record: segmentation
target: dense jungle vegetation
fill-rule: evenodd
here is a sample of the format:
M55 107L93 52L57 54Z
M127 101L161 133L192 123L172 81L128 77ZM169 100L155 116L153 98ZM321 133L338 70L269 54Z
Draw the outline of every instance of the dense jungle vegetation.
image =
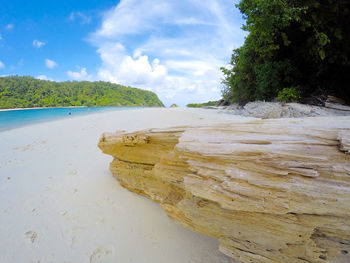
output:
M100 81L96 82L81 81L81 82L74 81L56 82L52 81L40 80L30 77L8 76L10 77L0 77L0 108L46 107L69 106L165 106L153 92Z
M231 102L237 102L244 104L249 101L260 100L272 100L278 97L282 100L297 100L302 101L315 95L328 94L342 98L350 103L350 0L309 0L305 1L297 0L241 0L237 6L243 14L246 21L243 29L249 32L242 47L234 50L229 68L221 68L225 76L223 82L224 86L223 93L224 99Z

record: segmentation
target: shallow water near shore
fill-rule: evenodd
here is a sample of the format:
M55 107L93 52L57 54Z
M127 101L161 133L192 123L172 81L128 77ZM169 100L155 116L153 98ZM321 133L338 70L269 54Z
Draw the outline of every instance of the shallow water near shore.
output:
M142 107L61 107L57 108L44 108L24 109L8 110L0 111L0 131L2 131L20 127L31 124L59 119L70 118L77 116L109 111L120 110L137 109Z

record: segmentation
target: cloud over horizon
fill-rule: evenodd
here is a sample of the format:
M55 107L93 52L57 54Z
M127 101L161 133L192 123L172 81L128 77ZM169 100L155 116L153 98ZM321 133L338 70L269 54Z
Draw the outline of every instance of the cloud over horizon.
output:
M53 81L54 80L50 78L45 75L39 75L35 78L41 80Z
M75 80L91 80L92 78L92 76L88 74L86 68L82 67L84 68L79 69L81 70L76 72L72 71L67 71L67 75L70 79Z
M181 1L159 0L145 0L141 2L136 0L122 0L119 4L104 14L101 26L91 35L90 40L96 47L102 63L97 73L97 78L99 79L155 91L164 102L168 104L175 102L185 104L189 102L203 101L219 98L222 74L219 68L228 63L233 49L243 44L245 33L240 28L242 23L241 14L234 7L234 3L230 0L221 1L215 0L187 0Z

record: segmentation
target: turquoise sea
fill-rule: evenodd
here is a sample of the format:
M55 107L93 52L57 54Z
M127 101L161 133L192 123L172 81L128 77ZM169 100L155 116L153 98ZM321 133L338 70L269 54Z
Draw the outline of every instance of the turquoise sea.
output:
M73 108L65 107L58 108L46 108L26 109L10 110L0 111L0 131L16 128L26 125L54 120L68 118L73 118L71 117L109 111L120 110L134 109L139 107L82 107L71 107Z

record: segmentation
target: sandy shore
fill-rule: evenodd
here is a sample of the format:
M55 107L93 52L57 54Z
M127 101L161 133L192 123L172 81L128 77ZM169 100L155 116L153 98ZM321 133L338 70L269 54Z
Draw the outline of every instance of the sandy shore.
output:
M101 153L96 144L102 132L120 130L132 131L141 129L185 125L196 125L248 120L241 117L198 109L139 109L94 114L70 119L37 124L0 133L0 262L55 262L59 263L68 262L76 263L83 262L92 262L179 263L234 262L217 251L217 240L187 230L171 221L157 204L122 188L112 176L107 167L112 158Z

